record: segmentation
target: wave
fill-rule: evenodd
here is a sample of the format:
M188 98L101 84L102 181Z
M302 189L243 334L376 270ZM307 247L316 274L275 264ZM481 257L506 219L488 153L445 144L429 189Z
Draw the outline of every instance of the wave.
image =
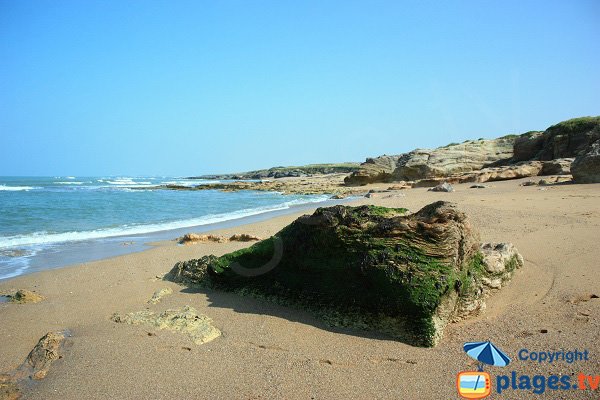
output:
M12 186L0 185L0 191L27 191L36 189L40 189L39 187L25 186Z
M111 185L126 185L130 186L147 185L151 185L151 181L143 181L137 182L132 179L124 178L123 179L105 180L99 180L99 181L110 184Z
M295 199L279 204L268 206L240 210L227 213L214 214L190 219L150 224L136 225L126 225L115 228L108 228L86 231L79 231L59 233L37 232L30 234L5 237L0 237L0 248L8 248L20 246L48 244L106 238L110 237L136 235L205 225L238 219L245 217L252 216L274 211L284 210L298 205L322 202L328 199L328 196L324 195L306 199Z
M85 182L73 181L69 181L67 182L55 182L56 184L69 185L81 185Z
M21 249L0 251L0 260L2 261L0 264L0 280L16 277L22 275L30 266L30 261L29 259L37 254L39 249L29 249L25 250Z

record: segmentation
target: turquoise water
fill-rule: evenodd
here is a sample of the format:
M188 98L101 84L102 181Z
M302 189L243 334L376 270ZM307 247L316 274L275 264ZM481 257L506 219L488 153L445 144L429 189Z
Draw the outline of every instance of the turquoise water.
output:
M166 184L193 186L217 181L190 180L181 178L154 177L0 177L0 280L42 269L140 250L140 246L144 241L169 237L164 231L175 233L183 229L211 226L215 224L238 220L275 211L289 210L299 206L325 201L328 196L282 195L278 193L253 191L223 192L213 190L189 191L149 190L151 186Z

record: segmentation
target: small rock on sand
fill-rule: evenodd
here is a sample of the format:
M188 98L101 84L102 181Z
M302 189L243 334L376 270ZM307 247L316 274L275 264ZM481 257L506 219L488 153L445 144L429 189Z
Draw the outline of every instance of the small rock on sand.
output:
M228 239L231 241L239 241L243 242L254 241L258 241L262 240L261 238L253 235L245 234L234 234Z
M193 307L186 306L181 309L175 309L167 310L159 314L146 310L122 315L115 313L111 319L115 322L136 325L143 324L152 326L160 329L164 329L181 332L187 334L197 345L206 343L215 339L221 335L221 331L213 326L210 318L197 312Z
M159 303L164 296L168 295L173 293L173 290L171 288L167 287L168 288L163 288L155 291L152 297L148 302L150 304L155 304Z
M432 188L428 189L428 191L439 192L454 192L454 190L453 186L445 182L444 182Z
M220 236L210 234L206 235L199 234L193 233L188 233L181 237L176 240L181 244L191 244L201 242L216 242L220 243L226 241L226 239Z
M23 304L28 303L37 303L42 301L46 298L32 291L24 289L20 289L13 295L9 295L10 299L10 302L15 303Z

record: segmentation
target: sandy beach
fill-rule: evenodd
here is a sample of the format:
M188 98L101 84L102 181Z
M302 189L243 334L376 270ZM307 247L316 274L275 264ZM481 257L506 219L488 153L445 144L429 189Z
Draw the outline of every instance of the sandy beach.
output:
M475 369L474 362L462 352L463 342L491 340L513 358L513 363L505 369L489 367L488 372L536 375L571 375L600 373L600 298L600 277L598 273L600 254L600 184L520 187L524 179L490 183L486 189L470 189L471 184L457 184L453 193L434 193L422 188L381 193L351 203L408 208L412 213L437 199L455 202L471 219L484 242L513 242L525 259L525 267L517 271L510 284L487 300L487 310L482 314L448 326L440 344L433 348L419 348L372 333L331 327L305 312L230 293L192 289L155 278L169 271L176 262L211 254L220 255L251 244L238 242L177 245L174 241L160 243L148 251L32 274L0 282L0 293L29 288L47 298L38 304L0 303L0 373L18 367L39 339L48 331L68 329L72 336L66 340L61 359L53 363L46 378L26 385L23 394L26 399L156 399L179 398L289 399L457 398L455 383L457 372ZM213 325L222 331L221 337L199 346L184 335L141 325L117 324L110 319L115 312L126 313L148 309L156 312L189 305L213 320ZM516 359L521 348L533 351L590 350L589 361L544 363ZM239 232L267 238L299 216L288 215L212 233L226 236ZM598 390L545 391L543 398L598 398ZM174 291L157 304L147 303L155 290L168 287ZM532 391L514 390L507 392L510 398L531 399Z

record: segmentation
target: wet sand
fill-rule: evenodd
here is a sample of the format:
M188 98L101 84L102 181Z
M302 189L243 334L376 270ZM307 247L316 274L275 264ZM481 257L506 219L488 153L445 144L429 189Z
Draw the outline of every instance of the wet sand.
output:
M376 398L457 398L455 382L458 371L475 369L474 363L462 351L463 342L490 339L514 360L507 368L486 368L492 374L571 375L575 384L578 372L600 375L600 299L589 297L600 294L600 184L523 187L520 180L490 183L487 189L469 189L470 184L456 185L455 193L435 193L423 188L375 194L372 198L358 200L353 204L372 204L409 208L412 212L436 200L454 201L467 213L485 241L513 242L525 259L525 265L507 286L488 300L485 313L447 327L441 343L435 348L417 348L373 333L329 327L308 313L229 293L191 289L155 278L170 270L177 261L213 254L220 255L252 244L235 242L181 246L166 241L147 251L28 275L0 282L0 292L23 288L40 292L47 300L36 304L0 303L0 373L20 365L41 336L49 331L68 329L72 334L63 351L64 357L53 364L46 378L25 387L24 399L129 399L212 398L257 399L283 398L314 399L343 398L355 399ZM224 335L206 344L196 345L185 335L143 326L117 324L110 319L114 312L126 313L148 309L156 312L188 305L211 318ZM590 350L590 361L573 363L557 362L552 364L518 360L517 353L524 348L531 351ZM288 215L261 222L212 232L228 236L236 232L268 237L299 216ZM598 398L599 391L546 391L543 398ZM155 290L168 287L174 292L155 305L146 304ZM506 398L529 399L535 396L528 390L506 390Z

